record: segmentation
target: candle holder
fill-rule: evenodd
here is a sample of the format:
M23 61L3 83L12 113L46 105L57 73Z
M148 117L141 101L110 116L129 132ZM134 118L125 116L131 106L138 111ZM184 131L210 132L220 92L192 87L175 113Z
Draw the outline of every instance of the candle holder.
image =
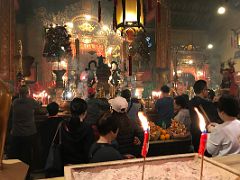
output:
M66 72L67 71L63 69L61 70L53 70L53 72L56 76L56 88L63 88L63 79L62 78L63 76Z

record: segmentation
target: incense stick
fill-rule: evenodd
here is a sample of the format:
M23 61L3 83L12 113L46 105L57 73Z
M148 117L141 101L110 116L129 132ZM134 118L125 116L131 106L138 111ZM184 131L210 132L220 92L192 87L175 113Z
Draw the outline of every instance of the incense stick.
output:
M204 155L202 155L201 158L201 167L200 176L200 180L202 180L203 174L203 163Z
M142 180L144 180L144 176L145 168L145 159L147 158L144 157L143 163L142 176Z

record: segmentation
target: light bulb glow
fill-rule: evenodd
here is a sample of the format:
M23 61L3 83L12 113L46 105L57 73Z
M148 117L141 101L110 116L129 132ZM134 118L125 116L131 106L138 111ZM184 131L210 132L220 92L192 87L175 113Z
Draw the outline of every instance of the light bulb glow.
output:
M222 15L225 14L226 10L226 8L222 6L220 7L219 7L217 11L218 13L218 14Z
M207 48L210 49L214 48L213 47L213 44L208 44Z
M91 15L85 15L85 19L89 21L90 19L91 21Z

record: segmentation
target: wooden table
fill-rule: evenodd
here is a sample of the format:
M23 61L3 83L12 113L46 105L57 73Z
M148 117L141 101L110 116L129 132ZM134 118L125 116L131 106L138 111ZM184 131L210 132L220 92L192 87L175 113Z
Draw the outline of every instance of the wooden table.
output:
M0 170L0 179L3 180L24 180L27 174L28 169L28 165L19 160L15 159L11 159L9 160L3 160L3 168L4 169Z
M234 169L240 172L240 154L236 154L232 155L222 156L214 157L213 159L218 162L226 165L229 166Z

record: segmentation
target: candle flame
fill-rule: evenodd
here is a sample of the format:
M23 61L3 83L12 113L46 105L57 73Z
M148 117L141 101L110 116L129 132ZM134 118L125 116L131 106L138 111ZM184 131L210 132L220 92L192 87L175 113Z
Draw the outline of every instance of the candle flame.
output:
M146 131L147 131L149 127L147 118L144 114L143 112L138 112L138 116L141 122L142 126L145 132Z
M203 116L196 107L194 109L196 112L198 116L199 120L199 125L201 132L205 131L206 129L206 125L205 120Z

